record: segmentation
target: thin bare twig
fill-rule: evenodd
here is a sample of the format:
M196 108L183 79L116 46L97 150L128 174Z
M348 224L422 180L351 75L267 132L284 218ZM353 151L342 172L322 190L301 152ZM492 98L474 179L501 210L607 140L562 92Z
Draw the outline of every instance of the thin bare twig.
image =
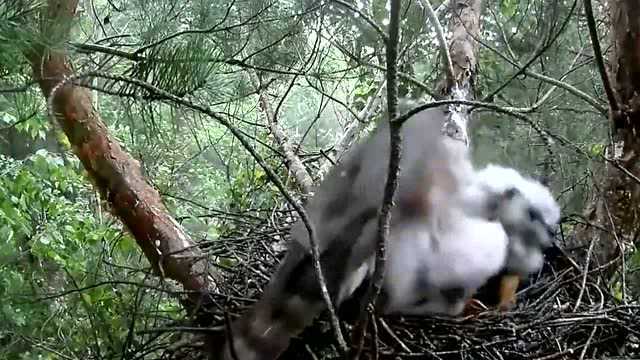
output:
M479 39L474 39L477 41L483 46L491 51L509 63L519 71L521 71L526 75L558 87L565 90L576 97L585 101L600 113L606 116L607 110L599 101L599 100L591 96L585 92L568 83L562 81L533 71L528 69L524 69L519 63L509 58L487 43Z
M383 283L386 259L386 245L390 224L390 217L393 206L393 201L398 184L399 166L402 151L401 136L400 132L402 124L391 122L397 115L397 90L397 63L399 35L399 28L401 0L391 0L389 34L386 46L387 86L387 100L389 125L390 151L388 170L384 193L378 220L378 231L376 241L376 250L375 267L371 282L366 294L364 303L374 308ZM358 324L356 328L357 351L356 358L360 355L368 320L366 305L361 311Z
M383 328L389 335L394 341L396 341L403 351L410 353L411 351L408 347L397 335L382 318L379 321Z
M559 85L552 85L543 96L540 97L533 105L526 107L516 108L518 107L504 107L507 109L517 112L526 113L530 113L535 111L546 102L551 95L556 89ZM565 74L560 77L557 81L563 81L570 73L572 68L573 68L577 61L582 55L582 49L576 55L571 63L568 67L569 70L565 72Z
M616 230L615 223L614 221L606 200L603 201L611 229L611 232L617 245L621 255L621 283L622 281L621 290L623 303L627 305L626 294L626 273L627 269L625 256L623 244L621 240L618 236Z
M591 342L598 328L598 326L594 326L593 329L584 346L579 357L579 360L583 360L585 356Z
M380 212L378 227L377 248L375 268L371 283L373 290L372 296L368 302L374 305L381 288L384 275L384 270L386 259L386 240L388 235L390 223L390 216L393 205L393 201L397 187L397 183L399 172L399 164L401 157L402 150L401 141L401 124L390 124L389 132L390 140L390 150L389 165L382 206ZM388 116L390 120L397 116L397 90L397 54L399 34L399 16L401 4L401 0L392 0L391 4L389 30L389 39L387 45L386 59L387 65L387 96Z
M623 173L637 184L640 185L640 178L632 173L631 171L624 166L620 164L620 160L608 158L608 157L603 156L604 159L615 167L619 170L623 172Z
M484 97L483 101L491 99L509 84L520 75L551 47L551 46L564 31L569 22L572 18L573 14L579 0L574 0L573 4L567 16L563 22L559 30L549 39L543 40L536 48L532 57L503 83Z
M593 237L590 242L590 244L586 256L581 284L579 294L574 306L573 311L576 312L579 308L586 286L587 278L589 273L589 269L590 259L593 252L594 246L596 241L596 237Z

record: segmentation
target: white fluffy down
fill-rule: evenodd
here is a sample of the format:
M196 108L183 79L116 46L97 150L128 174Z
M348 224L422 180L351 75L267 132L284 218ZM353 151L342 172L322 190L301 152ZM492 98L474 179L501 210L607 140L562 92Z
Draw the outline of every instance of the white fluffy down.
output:
M483 285L488 278L500 271L506 260L508 239L500 223L467 217L461 211L457 216L456 226L436 236L434 241L433 228L423 223L403 224L401 228L392 230L388 250L388 260L385 281L390 297L387 312L401 312L407 314L436 313L458 315L463 309L465 299L460 299L459 303L450 304L441 296L439 290L455 286L464 288L471 291ZM424 276L431 287L427 294L420 294L416 288L418 274ZM427 302L417 307L412 304L426 296Z
M543 266L543 255L542 248L551 245L553 238L548 232L548 228L554 229L560 218L560 209L549 189L536 180L524 177L516 170L496 165L489 165L477 172L476 188L488 190L489 193L501 193L510 188L515 188L519 190L520 195L513 198L502 204L499 217L503 226L507 224L512 229L507 231L509 235L509 250L506 267L513 271L524 275L538 271ZM540 214L545 225L529 220L528 208L535 208Z
M464 298L452 304L441 295L440 290L455 287L462 287L470 292L478 288L507 265L525 274L540 269L543 259L541 250L536 247L530 249L517 231L510 240L500 222L487 221L484 213L489 194L502 193L510 188L517 188L523 197L510 201L505 209L520 221L527 221L519 218L528 206L536 207L547 225L554 226L560 219L560 210L549 189L536 180L524 177L516 170L496 165L489 165L477 172L472 182L460 193L466 206L449 208L444 227L434 226L433 219L405 223L391 230L389 241L387 271L384 282L390 296L386 311L410 314L438 313L453 315L459 314L464 308ZM420 293L418 287L419 276L426 280L428 287L422 289L425 293ZM534 226L541 241L548 236L542 227ZM427 301L417 306L416 302L426 297Z
M500 193L510 188L514 187L518 189L529 203L540 211L546 223L550 225L556 225L560 218L560 209L549 189L539 182L532 179L523 177L520 173L513 169L493 164L490 164L484 168L477 171L477 182L494 191Z

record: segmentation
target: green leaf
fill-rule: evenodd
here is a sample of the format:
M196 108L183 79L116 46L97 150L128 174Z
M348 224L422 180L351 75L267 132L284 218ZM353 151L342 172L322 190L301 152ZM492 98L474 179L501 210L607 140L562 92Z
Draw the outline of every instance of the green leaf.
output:
M513 17L517 9L518 2L515 0L502 0L500 6L500 10L504 16L508 18Z
M91 304L92 302L92 297L87 293L85 292L81 294L81 295L83 299L87 304Z
M597 144L593 144L590 148L589 153L594 157L598 157L603 155L606 147L604 144L598 143Z

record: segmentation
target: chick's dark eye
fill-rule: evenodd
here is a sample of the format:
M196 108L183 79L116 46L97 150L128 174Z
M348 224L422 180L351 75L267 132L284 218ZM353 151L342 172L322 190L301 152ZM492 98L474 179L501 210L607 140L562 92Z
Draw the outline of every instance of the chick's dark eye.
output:
M528 208L528 212L529 220L532 222L541 221L541 217L538 211L531 207Z

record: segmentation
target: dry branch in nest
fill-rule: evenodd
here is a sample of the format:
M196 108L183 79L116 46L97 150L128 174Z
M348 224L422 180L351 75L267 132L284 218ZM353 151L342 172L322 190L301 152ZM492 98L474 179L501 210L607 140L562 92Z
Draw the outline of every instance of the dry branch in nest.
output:
M518 305L511 311L502 313L490 310L464 318L400 316L375 316L375 321L370 323L363 353L363 359L605 359L640 359L640 302L624 303L614 298L599 278L599 268L591 269L585 279L584 266L580 261L570 262L561 260L546 266L544 273L532 280L530 285L518 293ZM213 252L236 260L238 264L226 270L226 286L218 299L220 305L224 304L232 319L246 311L259 296L275 268L275 263L283 254L272 249L288 231L286 224L277 230L263 222L261 227L251 229L252 235L218 242ZM291 343L281 359L340 359L328 319L325 314ZM224 315L221 309L213 326L223 337ZM342 322L347 335L352 329L352 325ZM171 358L181 357L186 353L178 351Z

